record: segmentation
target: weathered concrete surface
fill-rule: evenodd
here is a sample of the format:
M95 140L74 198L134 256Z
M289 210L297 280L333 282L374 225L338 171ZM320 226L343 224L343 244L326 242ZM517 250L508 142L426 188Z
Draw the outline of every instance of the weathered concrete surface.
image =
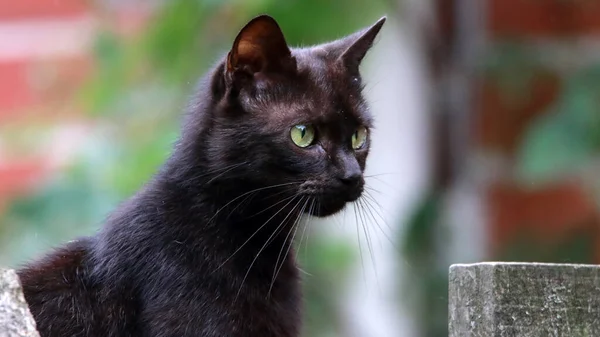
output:
M39 337L34 320L30 312L23 295L21 286L17 275L14 270L6 270L0 269L0 337Z
M573 337L600 336L600 266L582 265L525 263L495 263L491 262L466 265L454 265L450 266L449 291L449 337L481 336L486 337L532 336L539 337Z

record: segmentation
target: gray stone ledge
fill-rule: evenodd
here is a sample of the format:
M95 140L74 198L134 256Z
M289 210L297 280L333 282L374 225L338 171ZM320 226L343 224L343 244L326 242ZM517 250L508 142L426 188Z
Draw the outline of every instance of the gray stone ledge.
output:
M510 337L514 336L533 337L573 337L600 336L600 266L571 264L487 262L485 263L451 265L449 272L449 337Z
M19 278L14 270L0 269L0 337L40 337L36 329L36 325L24 298Z

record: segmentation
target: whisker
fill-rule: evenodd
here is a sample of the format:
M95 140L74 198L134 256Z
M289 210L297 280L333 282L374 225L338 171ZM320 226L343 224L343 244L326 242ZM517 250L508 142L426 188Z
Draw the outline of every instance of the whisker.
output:
M391 226L390 225L388 221L382 214L384 212L384 208L381 205L373 196L368 193L366 193L367 198L370 200L370 205L371 205L375 215L377 215L380 220L381 218L381 220L390 233L395 233L395 229Z
M363 275L363 279L366 285L367 282L365 270L364 265L364 261L362 253L362 246L360 233L358 221L357 210L356 203L354 206L354 213L356 229L358 240L359 252L361 264L361 268Z
M245 203L248 204L252 199L258 192L253 193L249 194L236 205L229 213L225 219L226 220L227 220L231 217L230 216L234 214L237 209ZM244 209L246 208L242 208L242 210Z
M263 210L256 213L252 215L248 216L248 218L251 218L263 213L267 211L272 208L273 208L282 203L292 198L297 197L297 195L291 195L293 196L289 196L281 200L280 200L273 204Z
M342 223L340 221L339 216L339 212L337 213L335 213L332 218L336 225L340 230L343 226ZM347 207L344 207L344 211L345 209Z
M292 199L278 211L274 214L262 225L233 253L213 271L213 273L218 270L224 265L235 255L260 231L263 228L280 212L291 203L295 200L293 199Z
M368 202L369 201L365 200L365 208L366 214L372 221L372 222L377 228L384 236L389 243L396 249L397 249L397 247L395 243L390 237L387 232L383 229L379 223L378 219L376 217L373 212L372 207ZM381 242L380 240L380 244L381 246Z
M277 270L277 266L279 263L281 256L281 255L290 235L294 229L295 228L297 227L297 223L298 223L307 204L309 200L309 198L307 198L299 213L298 217L294 221L292 226L290 226L290 231L289 229L288 233L284 239L284 243L281 248L279 252L276 260L274 272L274 276L272 277L275 277L275 271Z
M380 195L387 197L391 197L391 195L390 194L379 190L369 185L365 185L365 190L368 190L379 194ZM388 185L383 187L387 187L393 191L397 190L393 187Z
M372 261L374 269L376 273L376 264L373 251L372 244L369 231L366 222L365 216L361 199L357 199L358 211L358 218L360 219L367 244L367 247L369 251L370 257Z
M277 184L259 188L246 192L238 196L227 203L216 211L214 215L210 218L208 222L210 222L215 219L218 214L224 209L232 203L237 200L249 194L254 193L272 188L280 187L284 186L288 186L293 184L297 184L299 182L289 182L287 183Z
M383 211L383 208L376 198L374 198L367 190L364 196L368 199L378 207L378 211L372 204L373 208L373 210L379 217L390 231L394 233L394 230L389 224L385 218L381 215L381 211Z
M349 207L344 207L343 211L342 212L342 228L344 224L346 224L347 208Z
M217 169L208 170L194 177L193 180L194 181L197 179L206 177L210 175L231 169L244 165L248 163L247 161L246 161L234 164L223 167L215 168Z
M213 181L222 176L228 172L237 168L238 167L243 165L247 163L248 162L244 162L236 165L235 164L230 166L229 168L224 170L223 172L212 178L204 184L209 184Z
M375 275L375 278L380 295L381 293L381 287L379 283L378 271L377 270L375 257L373 253L372 246L370 238L370 232L368 227L367 227L365 222L366 220L365 214L363 214L363 228L367 230L365 234L367 238L367 243L370 249L371 258L373 266L373 270ZM361 199L357 199L360 205L360 213L364 213L364 207L363 202Z
M285 239L276 261L275 266L275 271L273 275L272 279L267 295L269 297L273 286L278 274L283 266L285 262L286 257L288 256L292 246L293 246L295 237L297 233L298 229L298 224L303 215L305 209L310 199L307 198L296 220L287 235ZM294 234L289 242L287 250L285 255L281 256L281 254L289 236L293 229ZM281 257L281 263L278 262ZM279 263L279 268L276 267Z
M249 274L252 267L262 252L271 241L271 239L275 236L277 232L285 223L287 219L294 211L302 201L304 197L301 197L299 201L296 204L288 213L281 223L277 227L263 245L258 252L251 263L244 277L241 282L240 287L235 297L234 301L236 301L243 287L243 284ZM267 222L280 212L284 207L272 216Z
M311 200L311 205L308 212L308 215L306 223L304 230L306 231L307 227L309 229L308 230L306 238L304 253L304 257L305 262L307 260L308 242L310 238L311 229L310 226L310 220L312 216L312 212L314 211L315 201L314 197ZM300 247L301 245L301 241L299 246Z
M396 244L381 226L375 215L376 211L370 203L368 199L365 199L364 201L366 208L366 209L373 221L373 222L378 228L390 243L391 243L395 250L399 251L399 249ZM378 213L377 214L385 223L385 219Z
M395 172L387 172L372 174L368 175L364 175L364 178L371 178L378 177L386 175L392 175L401 174L402 172L397 171Z
M370 176L365 176L365 179L373 179L380 183L389 190L393 191L397 191L398 190L396 186L393 186L390 182L385 180L380 177L382 175L372 175ZM379 193L383 193L377 190L376 190L367 184L366 187L369 188L370 188L378 192ZM385 194L388 196L390 195Z

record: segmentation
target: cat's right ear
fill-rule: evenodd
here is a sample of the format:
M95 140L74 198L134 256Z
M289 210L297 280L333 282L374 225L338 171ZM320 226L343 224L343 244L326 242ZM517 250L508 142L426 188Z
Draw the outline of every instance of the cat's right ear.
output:
M265 74L283 72L289 71L295 69L296 63L286 42L283 34L277 22L271 17L267 15L262 15L253 19L242 28L235 40L232 48L227 57L226 72L233 78L240 76L253 77L258 73Z

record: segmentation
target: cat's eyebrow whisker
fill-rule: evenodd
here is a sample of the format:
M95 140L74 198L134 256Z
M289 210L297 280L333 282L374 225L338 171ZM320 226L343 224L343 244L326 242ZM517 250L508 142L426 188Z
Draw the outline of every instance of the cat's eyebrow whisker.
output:
M235 297L234 302L236 301L243 287L244 282L249 274L252 267L262 252L271 241L274 237L279 229L285 224L287 219L294 211L297 208L304 198L305 197L301 197L294 207L290 210L286 216L269 237L260 249L253 260L248 268L246 273L240 284L240 287ZM265 224L271 220L276 215L286 207L284 206L268 220ZM265 225L263 224L261 228Z
M287 206L294 201L294 199L290 200L290 201L274 214L262 225L236 250L223 262L213 271L213 273L218 270L224 265L244 247L259 231L267 225L270 221L271 220Z

